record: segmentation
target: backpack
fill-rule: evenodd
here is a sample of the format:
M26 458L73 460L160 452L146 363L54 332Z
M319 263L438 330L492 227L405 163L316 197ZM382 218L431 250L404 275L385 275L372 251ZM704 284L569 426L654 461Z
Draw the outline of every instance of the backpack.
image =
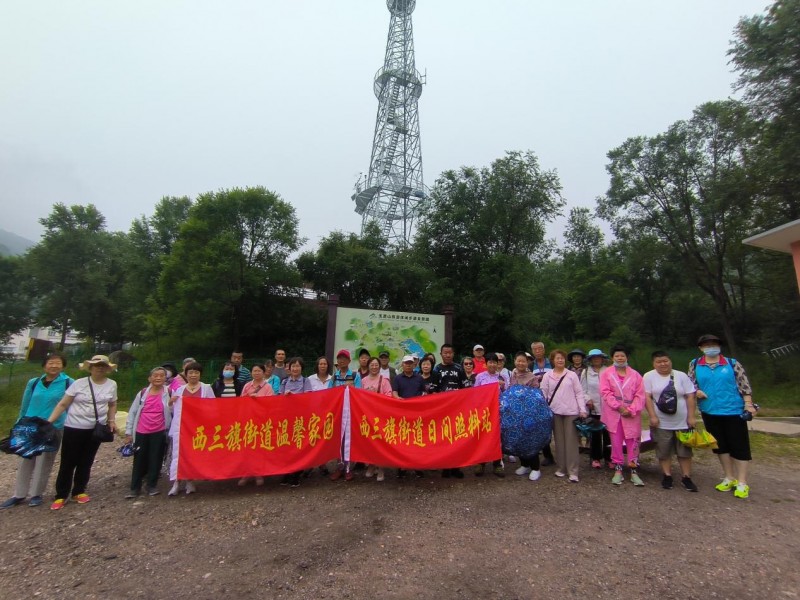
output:
M668 415L674 415L677 411L677 392L674 381L674 372L671 372L669 381L666 387L662 391L658 399L655 404L659 411Z

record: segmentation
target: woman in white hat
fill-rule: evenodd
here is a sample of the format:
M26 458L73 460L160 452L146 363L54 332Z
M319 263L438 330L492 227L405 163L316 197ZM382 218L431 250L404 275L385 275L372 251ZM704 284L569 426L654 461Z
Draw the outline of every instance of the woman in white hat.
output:
M65 422L61 448L61 460L56 482L56 495L50 510L60 510L70 495L78 504L85 504L91 500L86 490L95 456L101 443L93 437L95 423L107 424L112 432L116 431L115 418L117 406L117 383L108 377L108 373L116 367L105 355L96 355L80 364L80 368L89 372L89 376L76 380L68 389L47 420L54 423L67 410L67 417Z

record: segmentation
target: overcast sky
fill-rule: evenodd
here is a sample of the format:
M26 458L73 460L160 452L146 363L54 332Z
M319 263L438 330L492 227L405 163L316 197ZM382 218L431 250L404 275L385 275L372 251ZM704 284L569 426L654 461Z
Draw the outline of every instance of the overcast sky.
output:
M368 169L377 105L371 82L383 59L390 15L383 0L135 0L3 0L0 11L0 227L37 241L42 231L37 220L49 213L52 203L95 204L106 217L109 230L127 230L134 217L151 214L161 196L195 195L222 188L264 185L295 206L308 249L334 229L359 232L361 223L350 198L357 176ZM544 168L558 170L568 204L590 206L607 190L606 153L631 136L657 134L704 102L729 97L734 76L726 55L738 18L763 12L767 0L493 0L419 0L413 15L417 68L428 75L419 106L425 182L431 186L442 171L464 165L485 166L508 150L534 150Z

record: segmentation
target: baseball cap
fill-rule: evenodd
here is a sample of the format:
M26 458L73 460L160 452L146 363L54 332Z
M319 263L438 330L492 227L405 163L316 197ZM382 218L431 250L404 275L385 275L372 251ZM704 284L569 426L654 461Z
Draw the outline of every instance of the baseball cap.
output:
M337 354L337 358L341 356L345 356L349 361L351 359L351 355L348 349L341 349Z
M410 355L405 355L402 360L403 363L408 362L414 362L415 359L414 356Z

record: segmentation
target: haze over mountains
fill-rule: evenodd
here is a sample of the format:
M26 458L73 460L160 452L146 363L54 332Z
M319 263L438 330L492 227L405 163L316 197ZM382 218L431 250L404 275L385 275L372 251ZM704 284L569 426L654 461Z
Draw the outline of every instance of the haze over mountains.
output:
M0 229L0 255L19 255L24 254L27 249L35 245L37 243L5 230Z

